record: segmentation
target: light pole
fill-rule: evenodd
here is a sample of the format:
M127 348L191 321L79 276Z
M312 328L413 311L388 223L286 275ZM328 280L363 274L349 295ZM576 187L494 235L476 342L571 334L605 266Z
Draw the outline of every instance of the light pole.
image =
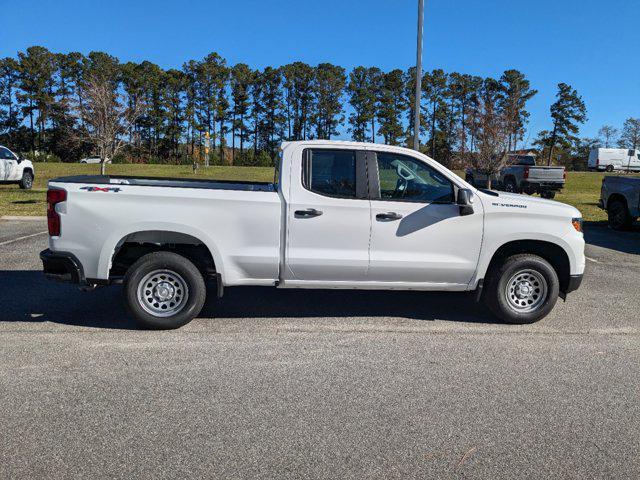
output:
M414 111L414 130L413 147L415 150L419 150L420 116L421 85L422 75L422 47L424 8L424 0L418 0L418 12L417 35L417 45L416 68Z

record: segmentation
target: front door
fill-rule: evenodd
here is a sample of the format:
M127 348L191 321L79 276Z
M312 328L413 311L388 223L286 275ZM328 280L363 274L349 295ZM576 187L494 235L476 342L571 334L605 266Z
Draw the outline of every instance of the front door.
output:
M461 288L470 281L476 269L480 251L483 231L483 215L481 202L475 202L473 215L461 216L459 207L455 202L456 187L446 176L419 159L395 153L377 152L370 156L370 170L375 178L371 181L372 197L371 210L372 226L369 281L413 283L426 287L446 284Z
M11 166L9 163L10 159L14 159L13 155L8 149L4 147L0 147L0 181L5 181L9 180L9 175Z
M367 278L369 240L371 225L367 185L365 154L363 150L331 148L307 148L302 153L302 181L297 173L293 175L287 212L286 270L284 274L285 280L311 282L361 282ZM295 162L293 168L300 168Z

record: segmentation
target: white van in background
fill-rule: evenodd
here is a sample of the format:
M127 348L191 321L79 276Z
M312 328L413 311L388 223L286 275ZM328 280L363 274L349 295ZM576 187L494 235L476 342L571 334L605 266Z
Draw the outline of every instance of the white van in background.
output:
M633 170L640 171L640 151L631 149L599 148L592 148L589 155L588 164L589 170L594 170L611 172L615 170Z

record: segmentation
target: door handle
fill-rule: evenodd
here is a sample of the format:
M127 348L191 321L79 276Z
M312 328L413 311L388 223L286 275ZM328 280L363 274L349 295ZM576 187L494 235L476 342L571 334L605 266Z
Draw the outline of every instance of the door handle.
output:
M323 211L312 208L308 208L310 209L302 210L297 210L294 212L296 217L314 217L322 215Z
M395 212L389 212L387 213L380 213L376 215L376 219L379 220L398 220L402 218L402 215Z

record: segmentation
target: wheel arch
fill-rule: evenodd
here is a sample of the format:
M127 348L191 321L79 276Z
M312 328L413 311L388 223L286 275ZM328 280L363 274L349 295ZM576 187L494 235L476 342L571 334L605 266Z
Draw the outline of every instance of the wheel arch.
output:
M514 240L503 244L494 251L488 264L483 274L480 278L487 278L491 273L493 269L508 257L518 254L530 254L537 255L548 261L557 273L560 285L560 292L566 292L569 286L571 275L571 266L570 257L565 248L557 243L544 240Z
M628 203L626 197L622 194L617 192L609 195L609 196L606 203L607 210L612 201L621 201L627 209L628 211Z
M138 225L113 233L105 242L101 251L98 266L98 278L107 279L113 274L120 274L122 269L136 260L142 255L156 251L172 251L188 258L204 273L214 273L221 276L224 281L224 263L219 251L213 239L200 230L185 225L169 224L159 224L154 222L153 225Z

